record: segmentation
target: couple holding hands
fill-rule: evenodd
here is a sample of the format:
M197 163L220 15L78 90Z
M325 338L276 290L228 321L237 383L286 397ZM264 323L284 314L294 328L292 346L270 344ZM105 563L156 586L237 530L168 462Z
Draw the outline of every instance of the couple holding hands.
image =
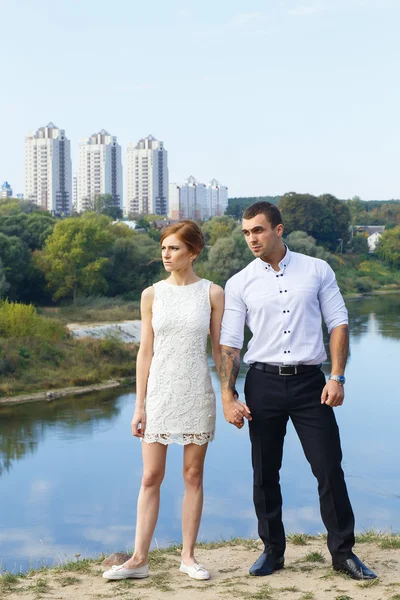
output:
M248 266L228 280L224 289L194 274L193 263L205 245L201 229L193 221L182 221L165 228L161 238L162 261L169 277L144 290L141 301L142 328L140 349L137 358L137 393L131 433L142 440L143 476L138 501L134 554L128 561L103 573L105 579L143 578L149 576L148 553L158 516L161 484L164 477L168 444L175 442L184 446L183 475L185 488L182 510L182 547L180 571L197 580L208 580L211 574L195 558L194 551L203 505L203 470L208 443L214 438L216 407L207 358L207 335L211 338L213 359L220 375L223 407L226 420L239 429L248 421L251 444L253 475L253 495L259 534L265 550L250 568L250 575L261 576L270 575L284 566L285 534L282 519L282 500L279 479L287 420L291 418L313 473L318 481L321 516L328 533L327 542L334 568L356 579L372 579L377 576L354 555L354 518L341 465L342 456L338 429L333 408L342 405L344 398L344 373L348 352L348 322L347 311L332 269L325 261L291 251L282 241L283 227L280 210L269 202L257 202L245 210L242 221L243 236L255 258ZM245 403L239 401L235 388L246 323L252 334L244 359L248 367L245 385ZM321 315L329 331L332 372L327 382L320 366L326 357L322 334Z

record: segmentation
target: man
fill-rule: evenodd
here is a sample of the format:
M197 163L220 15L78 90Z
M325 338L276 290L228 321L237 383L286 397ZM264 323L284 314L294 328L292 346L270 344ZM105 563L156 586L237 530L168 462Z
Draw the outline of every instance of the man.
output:
M328 532L327 542L334 569L345 573L356 579L373 579L377 576L364 565L352 551L354 544L354 518L341 466L342 456L338 429L332 407L342 406L344 398L344 374L348 351L348 316L333 271L325 261L292 252L282 241L283 228L281 214L276 206L267 202L257 202L244 211L242 230L250 250L256 258L248 266L228 280L225 291L225 310L221 332L222 359L220 372L224 415L229 422L241 428L246 417L249 421L254 479L253 496L258 522L258 532L264 544L264 552L249 570L251 575L268 575L284 566L285 534L282 519L282 501L279 478L287 420L291 418L313 472L318 481L321 515ZM245 384L245 405L236 398L235 384L239 369L245 322L253 335L243 359L249 366ZM321 313L329 331L332 372L327 383L320 367L326 358L321 327Z

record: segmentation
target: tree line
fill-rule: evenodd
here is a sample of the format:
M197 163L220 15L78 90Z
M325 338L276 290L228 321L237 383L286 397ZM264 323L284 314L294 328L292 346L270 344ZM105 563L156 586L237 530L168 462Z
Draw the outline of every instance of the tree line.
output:
M141 215L138 221L141 231L132 230L121 222L112 221L115 215L108 212L111 208L104 199L98 202L92 211L59 220L30 202L7 199L0 202L0 296L16 301L39 304L64 301L74 302L78 297L100 295L112 297L118 296L128 300L137 300L145 287L164 277L159 246L160 233L154 225L154 218ZM358 200L342 201L329 194L318 196L291 192L279 198L278 204L283 216L286 240L292 250L327 260L338 270L346 288L355 291L373 286L373 281L390 282L393 277L386 268L400 269L400 228L396 223L385 231L378 247L377 257L369 257L366 236L350 234L354 214L359 215ZM198 274L222 285L231 276L253 259L241 232L240 218L244 209L242 201L239 216L225 215L200 224L205 235L206 247L196 262ZM392 217L397 219L397 209L393 209ZM383 267L377 267L376 260L381 260ZM382 214L389 216L388 208ZM355 277L360 283L354 284Z

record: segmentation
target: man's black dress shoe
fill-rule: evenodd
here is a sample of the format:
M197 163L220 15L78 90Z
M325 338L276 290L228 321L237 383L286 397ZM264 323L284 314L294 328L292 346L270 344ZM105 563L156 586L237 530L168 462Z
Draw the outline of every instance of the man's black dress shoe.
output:
M363 564L357 556L353 554L353 556L349 558L338 563L333 563L333 569L344 573L348 575L352 578L358 580L368 580L377 578L377 575Z
M271 555L264 552L250 568L249 570L249 574L255 576L264 576L271 575L275 571L284 568L284 558L283 556L278 559Z

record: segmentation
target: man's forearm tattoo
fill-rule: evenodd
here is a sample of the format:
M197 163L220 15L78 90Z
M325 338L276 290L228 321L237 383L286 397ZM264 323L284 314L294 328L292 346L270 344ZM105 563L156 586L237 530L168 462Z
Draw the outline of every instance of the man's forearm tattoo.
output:
M240 368L240 354L238 350L227 347L222 346L221 351L221 359L220 372L221 388L231 390L229 391L235 392L235 385L236 381Z

